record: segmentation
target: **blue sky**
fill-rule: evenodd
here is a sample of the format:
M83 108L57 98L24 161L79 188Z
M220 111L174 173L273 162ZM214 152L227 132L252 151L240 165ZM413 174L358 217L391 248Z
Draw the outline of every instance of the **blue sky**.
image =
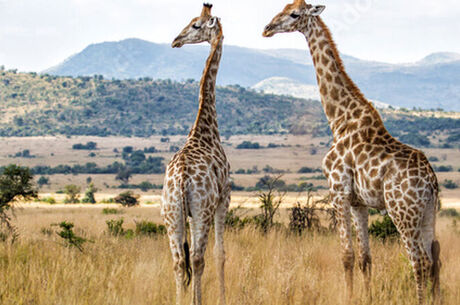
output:
M189 0L0 0L0 65L25 71L39 71L59 63L70 55L78 52L91 43L135 37L155 42L170 42L191 19L200 13L202 1ZM460 20L460 1L456 0L401 0L324 0L313 4L324 4L328 7L323 13L324 20L330 27L341 52L364 59L391 62L413 62L433 52L444 51L460 52ZM262 28L289 2L277 0L213 0L213 13L221 18L224 27L225 43L254 48L306 48L306 42L300 34L289 34L279 35L269 39L261 37Z

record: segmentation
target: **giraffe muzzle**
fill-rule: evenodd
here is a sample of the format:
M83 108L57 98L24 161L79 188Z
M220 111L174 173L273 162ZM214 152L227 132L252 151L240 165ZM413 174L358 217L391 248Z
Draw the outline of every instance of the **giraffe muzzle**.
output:
M262 35L264 37L271 37L276 33L274 32L275 26L272 24L267 25L264 29L264 31Z
M181 37L180 36L178 37L173 41L171 45L173 49L174 48L179 48L183 46L183 44L180 40Z

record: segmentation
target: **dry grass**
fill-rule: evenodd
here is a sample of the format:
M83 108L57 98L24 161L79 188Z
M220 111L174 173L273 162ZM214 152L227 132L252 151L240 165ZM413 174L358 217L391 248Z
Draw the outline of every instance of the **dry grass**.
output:
M0 304L63 304L67 305L76 304L173 304L175 292L170 254L166 237L125 239L111 237L105 234L105 220L124 217L127 228L133 227L133 219L145 219L160 222L159 212L157 207L145 207L125 209L122 215L103 215L100 208L51 208L35 207L17 210L16 224L20 229L21 239L12 246L4 243L0 244ZM228 304L344 304L344 284L338 237L334 234L312 234L301 237L289 235L284 232L272 232L263 237L256 229L247 228L241 231L227 231L225 236L227 253L226 273L227 297ZM409 265L403 248L399 243L385 244L374 240L371 245L373 256L373 304L415 304L414 286ZM454 228L451 219L441 218L438 224L438 233L442 248L442 291L445 305L460 304L460 267L458 256L460 249L460 228ZM73 221L77 227L76 231L94 241L85 245L84 253L63 247L55 235L49 236L40 233L40 229L63 220ZM218 289L211 250L207 252L207 264L204 276L204 304L215 304ZM360 272L356 269L355 289L356 295L356 304L368 304L364 295ZM213 242L211 237L210 250Z

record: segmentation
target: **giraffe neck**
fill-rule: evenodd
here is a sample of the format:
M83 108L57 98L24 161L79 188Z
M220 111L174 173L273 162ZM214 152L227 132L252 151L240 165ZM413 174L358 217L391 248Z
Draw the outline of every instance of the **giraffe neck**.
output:
M307 39L314 64L323 107L335 140L339 138L345 133L352 132L356 129L362 127L370 127L370 125L385 131L382 120L378 112L373 106L364 96L345 71L343 64L329 30L320 17L311 17L308 22L303 33Z
M196 120L192 129L188 137L201 138L206 138L207 142L210 140L220 142L220 138L218 128L215 100L215 91L216 79L222 52L223 38L222 32L216 38L211 41L211 49L202 76L200 83L199 102L199 108Z

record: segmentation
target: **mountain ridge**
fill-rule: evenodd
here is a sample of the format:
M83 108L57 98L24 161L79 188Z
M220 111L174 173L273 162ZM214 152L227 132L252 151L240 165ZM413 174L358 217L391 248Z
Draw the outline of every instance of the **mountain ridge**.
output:
M341 55L347 71L358 86L369 99L381 101L396 107L414 108L419 107L426 109L441 108L447 110L460 111L460 81L456 80L460 74L460 54L451 52L441 52L430 54L414 63L395 64L364 60L345 54ZM49 74L63 76L83 76L101 75L109 79L136 79L149 76L154 79L169 79L179 81L190 79L198 80L201 76L204 62L208 54L209 47L205 45L189 45L179 49L173 49L167 44L160 44L134 38L130 38L121 41L97 43L90 45L80 52L73 55L60 64L44 71ZM246 87L251 87L267 79L275 77L288 78L306 85L316 85L316 76L308 50L292 49L253 49L229 45L224 45L224 52L217 80L218 85L237 84Z

